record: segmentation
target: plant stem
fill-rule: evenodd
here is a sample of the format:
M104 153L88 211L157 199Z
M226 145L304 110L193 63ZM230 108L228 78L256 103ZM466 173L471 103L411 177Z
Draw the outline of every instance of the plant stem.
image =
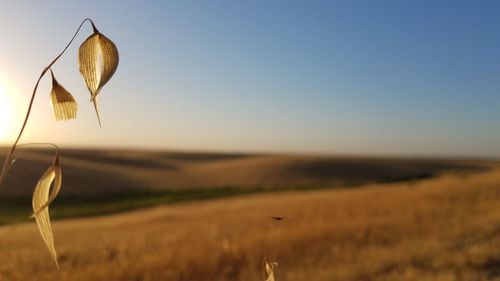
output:
M93 22L90 18L85 18L82 22L69 42L59 55L54 59L52 61L48 66L43 69L35 85L24 121L19 133L6 158L2 169L0 173L0 187L1 187L7 173L12 163L14 153L16 149L18 143L26 127L32 108L38 87L41 80L47 72L59 59L66 51L72 43L76 37L84 23L88 20L92 25L94 31L96 30L95 26Z

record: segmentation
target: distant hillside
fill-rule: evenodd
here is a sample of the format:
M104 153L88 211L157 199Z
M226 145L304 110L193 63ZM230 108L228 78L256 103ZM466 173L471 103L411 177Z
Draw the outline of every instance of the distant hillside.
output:
M427 178L445 172L459 172L484 169L484 166L474 162L444 160L359 158L302 156L235 154L124 151L87 150L63 150L62 155L63 177L63 190L60 196L81 195L91 195L136 190L156 190L224 187L228 186L270 188L294 187L298 188L346 186L377 182L388 182ZM4 186L0 190L0 197L22 196L30 195L38 179L51 162L52 154L46 151L25 151L10 171ZM6 153L4 149L1 154L2 161Z
M18 281L32 280L43 281L151 280L174 281L198 280L203 281L238 281L263 280L263 257L278 263L275 272L277 281L346 281L361 280L384 281L431 281L464 280L498 281L500 276L500 168L487 172L468 175L454 174L415 183L376 184L357 189L324 190L259 194L157 207L114 215L56 221L52 223L59 259L60 271L56 269L46 248L39 236L35 222L27 220L29 211L23 217L26 223L0 227L0 246L1 280ZM51 212L61 206L58 200L51 208ZM283 216L281 221L271 220L272 216Z

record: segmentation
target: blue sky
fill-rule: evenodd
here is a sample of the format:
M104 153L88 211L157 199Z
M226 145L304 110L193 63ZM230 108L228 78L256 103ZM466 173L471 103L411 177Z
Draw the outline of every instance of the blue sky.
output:
M78 120L63 123L53 121L48 104L49 78L42 84L25 141L49 141L65 145L198 150L299 152L341 154L410 155L443 155L500 156L500 16L500 2L488 1L229 1L13 1L0 3L0 33L3 37L0 52L0 76L9 81L11 98L16 104L11 123L12 137L17 130L35 79L43 67L63 48L83 18L92 17L101 32L114 41L119 48L121 60L117 73L101 93L102 129L98 127L84 84L79 76L76 58L78 45L91 33L88 25L78 37L76 43L54 68L58 80L75 95L81 107Z

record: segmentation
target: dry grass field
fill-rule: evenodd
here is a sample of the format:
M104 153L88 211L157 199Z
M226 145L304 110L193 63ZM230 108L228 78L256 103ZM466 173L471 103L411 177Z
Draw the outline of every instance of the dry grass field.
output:
M272 262L277 260L276 279L289 281L310 280L320 281L349 280L417 280L421 281L474 280L500 280L500 168L491 164L491 170L471 173L454 172L419 181L384 183L368 183L361 188L345 189L327 189L256 194L163 206L112 215L55 221L53 225L57 248L60 256L60 272L56 270L38 234L34 222L0 227L0 280L121 280L125 281L168 280L263 280L263 259L266 254ZM213 162L196 166L207 174L219 164ZM244 161L243 156L228 158L222 161ZM284 221L274 221L270 216L284 216ZM102 167L115 164L101 162Z
M219 153L199 153L127 150L64 150L61 163L63 170L63 188L51 211L53 218L65 218L108 214L169 203L243 195L266 192L321 189L341 187L358 187L366 184L422 180L443 174L456 173L469 173L488 169L486 161L457 160L415 159L310 156L304 155L239 154ZM7 176L3 186L0 190L0 225L26 221L31 212L31 196L35 185L52 159L52 152L40 150L26 150L20 155Z
M310 188L346 186L427 178L445 172L453 171L476 170L481 168L468 161L453 161L447 160L334 157L246 154L196 153L92 150L63 150L61 164L63 168L64 186L60 197L101 195L133 191L207 189L229 187L271 189ZM25 151L21 155L6 179L4 188L0 189L0 199L19 196L30 196L37 181L52 160L53 151ZM4 156L6 152L0 150L0 155Z

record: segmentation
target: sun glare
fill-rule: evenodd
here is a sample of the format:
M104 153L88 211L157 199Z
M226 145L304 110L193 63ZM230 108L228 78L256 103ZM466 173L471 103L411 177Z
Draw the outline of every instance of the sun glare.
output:
M0 142L5 141L8 135L8 133L10 126L10 113L11 105L5 89L0 84Z

